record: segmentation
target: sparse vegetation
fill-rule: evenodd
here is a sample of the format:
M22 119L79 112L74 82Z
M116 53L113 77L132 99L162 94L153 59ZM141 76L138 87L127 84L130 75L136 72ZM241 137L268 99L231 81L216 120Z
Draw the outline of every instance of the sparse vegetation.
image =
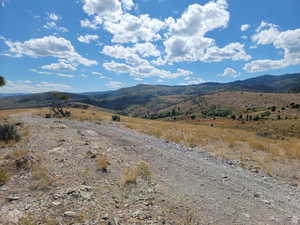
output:
M101 172L106 172L108 171L108 167L110 164L110 162L107 155L104 153L100 155L99 155L96 160L96 165L97 169L103 171Z
M125 186L126 185L132 184L136 185L137 183L137 178L140 177L149 182L151 181L152 174L148 163L144 161L140 161L135 165L131 167L128 167L123 170L123 174L121 180L121 184Z
M119 122L121 121L119 120L121 120L119 115L112 115L112 121Z
M31 188L34 190L46 190L50 188L50 187L55 181L54 177L50 174L47 168L41 165L37 165L32 168L32 183Z
M4 125L0 125L0 141L8 142L11 141L16 141L16 142L20 141L21 137L19 133L18 133L15 125L13 124L2 124Z
M1 169L0 172L0 186L3 185L9 181L10 176L9 175L5 170Z

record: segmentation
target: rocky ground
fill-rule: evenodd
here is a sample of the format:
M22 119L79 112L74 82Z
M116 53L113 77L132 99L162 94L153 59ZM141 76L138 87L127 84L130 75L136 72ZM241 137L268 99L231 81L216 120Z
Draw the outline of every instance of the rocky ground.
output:
M232 161L222 161L214 158L199 149L187 149L182 146L132 131L123 127L118 123L104 122L100 124L56 119L46 119L33 116L29 113L23 113L14 116L14 120L22 122L30 127L31 137L29 142L15 147L0 148L0 166L6 165L12 158L7 156L13 151L22 149L27 151L31 162L26 168L19 168L7 183L0 187L0 224L17 224L22 225L49 224L96 224L128 225L139 224L166 224L191 225L195 224L216 225L225 225L229 224L240 225L279 224L277 225L300 224L300 189L281 182L260 172L246 170L239 167ZM151 177L139 177L136 184L124 184L122 176L125 168L131 167L141 161L145 161L150 165ZM107 154L110 164L107 172L97 171L96 162L97 158L103 153Z

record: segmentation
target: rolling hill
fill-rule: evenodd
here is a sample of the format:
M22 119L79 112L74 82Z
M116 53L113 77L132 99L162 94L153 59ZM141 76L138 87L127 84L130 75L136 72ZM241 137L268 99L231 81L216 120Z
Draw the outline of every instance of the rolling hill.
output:
M118 89L120 90L105 92L93 92L78 94L69 93L70 98L69 102L79 102L109 109L117 111L121 113L136 116L142 116L148 113L156 113L162 110L202 95L223 92L245 91L250 92L279 93L296 93L300 92L300 73L296 73L294 74L287 74L278 76L270 75L266 75L253 78L226 83L219 83L211 82L194 85L181 86L151 85L141 84L133 87ZM35 94L20 96L13 96L0 99L0 109L16 108L45 107L50 105L53 101L52 92Z

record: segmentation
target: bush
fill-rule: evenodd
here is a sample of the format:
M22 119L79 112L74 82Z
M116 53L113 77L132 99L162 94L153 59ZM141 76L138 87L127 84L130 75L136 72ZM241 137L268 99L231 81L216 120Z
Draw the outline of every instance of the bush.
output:
M112 117L112 121L120 122L120 116L117 115L113 115Z
M3 124L5 125L0 125L0 141L4 141L7 142L11 140L19 141L21 138L21 137L18 133L15 125L9 124Z
M2 170L0 170L0 186L5 184L9 179L9 176L7 172Z
M103 172L107 172L107 169L110 164L108 157L106 154L101 154L96 160L96 165L97 169L102 171Z

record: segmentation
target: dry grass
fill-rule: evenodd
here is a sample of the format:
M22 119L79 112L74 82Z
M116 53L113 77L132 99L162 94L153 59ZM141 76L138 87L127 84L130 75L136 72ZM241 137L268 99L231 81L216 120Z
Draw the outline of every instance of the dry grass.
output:
M40 217L34 216L30 214L28 214L24 216L19 220L18 225L36 225L40 224L47 225L60 225L60 222L55 218L50 216Z
M107 155L104 153L100 155L99 155L96 160L96 165L97 169L102 171L103 172L107 172L108 167L110 164L110 162Z
M140 161L136 164L136 168L138 175L139 176L140 176L145 180L149 181L150 182L152 177L152 173L150 169L150 165L146 162L144 161Z
M241 127L230 128L230 126L234 127L237 124L228 124L229 120L224 122L223 126L217 124L213 127L207 125L197 124L193 124L182 122L174 122L146 120L142 119L123 116L121 124L136 131L184 145L189 146L200 146L204 149L208 149L212 154L232 159L251 160L256 162L261 165L264 163L257 157L259 151L268 154L270 159L266 161L262 167L267 168L271 168L272 161L295 159L300 160L300 140L297 136L293 137L275 138L270 138L256 135L261 130L273 131L276 134L287 134L292 128L296 133L299 126L299 120L290 120L272 121L252 123L247 123ZM98 122L111 122L111 113L94 110L69 109L72 113L71 119ZM124 172L124 177L128 177L129 183L136 183L137 176L134 168L127 168ZM24 110L38 114L43 115L48 112L48 109L35 109L31 110ZM211 148L205 148L208 146L214 146ZM249 130L246 126L250 126ZM285 129L287 131L281 131Z
M40 165L36 166L34 166L32 170L32 180L31 189L36 190L46 190L50 188L50 186L54 184L56 180L50 173L47 168L44 167Z
M136 185L138 177L140 177L146 180L147 181L151 181L152 173L150 170L149 164L147 162L143 161L140 161L135 165L131 167L128 167L123 170L123 174L121 179L121 183L123 186L127 185L132 184Z

